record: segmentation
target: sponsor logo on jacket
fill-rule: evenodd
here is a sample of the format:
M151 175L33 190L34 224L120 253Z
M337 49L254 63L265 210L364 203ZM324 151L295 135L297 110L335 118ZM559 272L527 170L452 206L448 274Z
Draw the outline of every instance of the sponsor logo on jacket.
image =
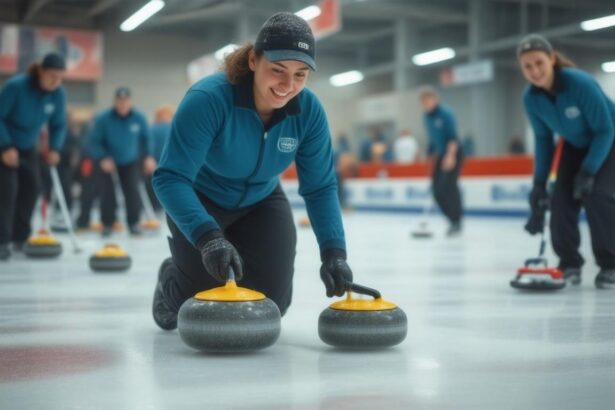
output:
M568 119L574 119L579 117L581 113L578 107L574 106L572 106L565 109L565 114Z
M282 137L283 138L279 138L277 146L279 151L285 153L289 153L294 152L297 148L298 144L298 140L296 138Z
M136 123L134 123L130 125L130 132L135 133L135 134L140 132L141 128L140 124Z

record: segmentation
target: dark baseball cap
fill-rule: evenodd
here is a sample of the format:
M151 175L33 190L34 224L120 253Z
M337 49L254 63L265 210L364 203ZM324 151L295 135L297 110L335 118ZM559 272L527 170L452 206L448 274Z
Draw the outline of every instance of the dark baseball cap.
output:
M303 62L312 70L316 72L315 53L315 42L311 28L304 19L288 12L281 12L273 15L265 22L259 31L254 47L255 51L263 51L267 60L274 62L286 60L293 60Z
M41 67L44 69L48 69L65 70L66 68L66 63L64 57L57 53L53 52L45 55L41 63Z
M118 98L130 98L131 96L131 92L129 88L124 86L120 87L118 87L115 92L115 97Z
M540 35L536 34L530 34L522 38L517 48L517 57L521 56L523 53L531 51L542 51L550 55L553 51L553 48L549 41L544 37Z

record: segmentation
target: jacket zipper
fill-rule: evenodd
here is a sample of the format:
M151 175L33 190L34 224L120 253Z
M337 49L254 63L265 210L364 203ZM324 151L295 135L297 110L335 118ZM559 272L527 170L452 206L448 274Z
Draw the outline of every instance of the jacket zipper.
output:
M244 186L244 190L240 198L235 207L235 208L239 208L241 204L245 199L246 195L247 196L249 185L251 181L259 171L262 164L262 160L264 155L264 148L268 133L267 131L264 131L263 136L260 141L259 149L259 153L256 165L252 173L246 178Z

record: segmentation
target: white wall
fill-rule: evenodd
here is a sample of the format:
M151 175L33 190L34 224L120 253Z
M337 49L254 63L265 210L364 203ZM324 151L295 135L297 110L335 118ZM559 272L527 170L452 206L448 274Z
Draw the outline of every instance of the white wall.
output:
M605 92L611 99L615 101L615 73L605 73L601 71L595 73L596 78L603 88Z
M104 54L103 79L96 84L96 109L108 108L112 103L114 91L119 86L125 85L131 88L134 104L150 117L156 108L163 103L168 103L176 106L181 100L189 86L186 74L186 66L192 60L208 52L207 42L190 38L167 35L163 36L156 36L140 33L106 32L104 38Z

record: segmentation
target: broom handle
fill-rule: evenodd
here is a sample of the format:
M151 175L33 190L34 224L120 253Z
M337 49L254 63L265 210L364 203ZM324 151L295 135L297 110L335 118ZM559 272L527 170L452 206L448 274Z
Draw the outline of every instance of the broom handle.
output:
M60 205L60 208L66 225L68 229L71 240L73 247L74 252L77 253L81 251L79 246L73 229L72 222L64 195L61 183L56 166L50 166L50 172L52 180L52 184L54 189L55 194Z

